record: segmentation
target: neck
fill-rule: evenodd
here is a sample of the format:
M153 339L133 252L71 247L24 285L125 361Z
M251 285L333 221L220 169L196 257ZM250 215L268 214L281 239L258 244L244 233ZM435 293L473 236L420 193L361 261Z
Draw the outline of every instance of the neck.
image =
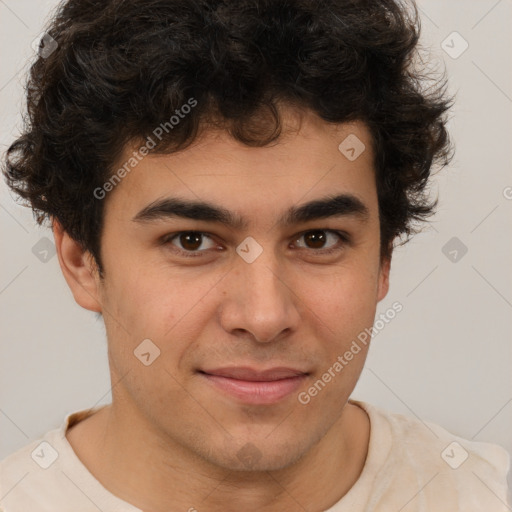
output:
M121 412L113 403L68 431L67 437L77 455L99 482L113 494L141 509L156 512L169 512L169 503L173 510L221 511L240 510L270 512L290 512L298 509L313 510L326 510L340 500L356 482L363 468L367 453L370 425L366 413L356 405L347 403L339 419L323 437L305 454L291 465L275 471L232 471L212 464L156 430L139 414Z

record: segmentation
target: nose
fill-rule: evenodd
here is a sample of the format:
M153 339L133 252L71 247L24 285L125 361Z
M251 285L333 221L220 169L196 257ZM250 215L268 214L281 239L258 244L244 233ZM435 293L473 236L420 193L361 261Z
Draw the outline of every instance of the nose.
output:
M224 281L223 300L221 307L220 320L223 328L231 334L251 334L254 340L260 343L268 343L280 338L286 333L296 331L300 318L300 300L294 291L290 273L285 272L271 251L264 251L254 262L248 263L241 259L235 263L236 267Z

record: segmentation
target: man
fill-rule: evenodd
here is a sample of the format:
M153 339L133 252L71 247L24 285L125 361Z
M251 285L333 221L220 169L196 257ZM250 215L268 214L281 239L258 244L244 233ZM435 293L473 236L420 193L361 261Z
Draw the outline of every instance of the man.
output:
M98 2L74 0L64 3L47 30L28 88L30 126L8 150L5 173L9 186L29 202L41 221L51 219L61 269L78 305L103 316L107 333L113 404L69 415L62 426L1 462L0 505L5 512L32 511L284 511L507 510L506 479L510 457L500 446L466 441L437 426L349 399L364 366L377 305L388 292L393 241L435 210L423 194L434 162L448 163L449 147L444 116L450 104L441 86L424 94L411 64L419 34L414 11L391 1L139 0Z

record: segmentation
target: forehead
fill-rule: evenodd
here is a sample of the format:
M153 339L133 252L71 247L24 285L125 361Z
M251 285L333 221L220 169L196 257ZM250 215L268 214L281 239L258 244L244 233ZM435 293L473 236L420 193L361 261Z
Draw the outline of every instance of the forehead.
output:
M300 118L289 112L284 119L282 136L275 142L265 147L250 147L235 140L226 131L204 130L188 148L171 154L151 153L137 161L108 195L107 202L115 206L116 211L134 215L143 208L166 197L179 197L226 206L244 217L260 212L263 207L280 213L287 207L329 195L351 194L372 204L376 197L372 142L369 131L363 123L330 124L311 114L303 114ZM116 168L121 168L141 146L142 142L127 146Z

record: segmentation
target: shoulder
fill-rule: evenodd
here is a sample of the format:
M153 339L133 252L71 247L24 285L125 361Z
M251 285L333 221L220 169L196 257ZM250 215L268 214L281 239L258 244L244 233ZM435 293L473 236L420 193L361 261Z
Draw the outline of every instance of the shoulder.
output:
M388 412L381 409L376 412L389 422L394 440L400 443L410 455L417 456L426 463L454 470L464 467L465 470L483 470L491 472L501 477L506 477L510 467L510 456L504 448L496 444L469 440L455 434L435 423L428 421L424 421L417 417Z
M506 505L508 497L507 475L510 468L510 456L504 448L496 444L468 440L454 434L437 424L412 416L389 412L378 407L364 402L356 402L368 412L374 436L379 436L382 443L386 437L388 450L384 464L390 475L394 475L396 481L409 482L412 488L422 489L426 502L443 501L454 505L445 509L470 511L477 510L509 510Z
M46 433L42 438L33 441L0 461L0 511L21 510L23 506L27 510L40 510L41 502L45 500L45 496L48 492L48 483L55 474L55 461L59 455L53 445L57 443L52 441L59 433L59 428Z
M93 408L88 410L67 414L60 427L47 431L44 435L9 455L0 461L0 512L6 512L55 510L55 506L65 502L72 502L76 504L75 512L85 510L78 505L82 494L69 476L77 465L78 460L66 439L66 432L69 427L92 414ZM55 493L55 489L59 489L59 494Z

